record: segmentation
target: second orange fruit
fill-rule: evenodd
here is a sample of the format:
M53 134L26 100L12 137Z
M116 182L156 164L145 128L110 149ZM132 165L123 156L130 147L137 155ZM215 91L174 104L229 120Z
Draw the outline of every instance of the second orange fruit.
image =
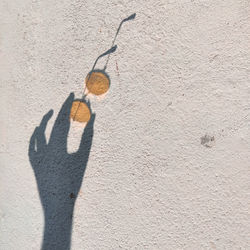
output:
M70 118L74 120L82 123L87 122L90 120L91 114L89 109L86 103L85 103L81 101L74 101L72 104L72 106L70 114Z

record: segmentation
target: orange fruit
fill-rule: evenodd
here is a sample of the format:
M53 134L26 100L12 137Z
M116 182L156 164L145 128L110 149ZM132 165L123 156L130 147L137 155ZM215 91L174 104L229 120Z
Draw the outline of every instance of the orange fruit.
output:
M79 101L74 101L72 104L70 115L70 118L74 120L82 123L84 122L88 122L90 120L91 114L89 108L86 103Z
M95 95L100 95L106 93L108 90L110 85L110 81L108 76L105 72L97 71L91 71L87 76L85 80L86 84L86 86L89 92Z

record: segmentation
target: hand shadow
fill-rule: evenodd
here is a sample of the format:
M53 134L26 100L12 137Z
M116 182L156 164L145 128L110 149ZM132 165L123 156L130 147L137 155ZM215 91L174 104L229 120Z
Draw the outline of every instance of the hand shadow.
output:
M69 250L71 243L72 222L74 206L82 181L88 160L93 138L93 127L95 118L95 114L91 114L91 118L84 130L78 151L71 154L67 154L67 140L70 124L69 117L74 95L70 95L62 106L54 124L48 144L46 141L45 132L47 124L53 113L52 109L44 116L38 128L36 127L30 139L29 150L29 159L35 174L41 202L43 207L45 221L42 250Z

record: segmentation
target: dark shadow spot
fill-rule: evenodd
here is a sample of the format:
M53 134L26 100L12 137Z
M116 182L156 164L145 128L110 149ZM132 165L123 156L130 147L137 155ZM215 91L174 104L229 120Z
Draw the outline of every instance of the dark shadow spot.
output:
M200 138L201 142L201 146L202 145L209 148L213 147L215 143L215 138L214 136L210 136L206 134L207 135L205 135Z

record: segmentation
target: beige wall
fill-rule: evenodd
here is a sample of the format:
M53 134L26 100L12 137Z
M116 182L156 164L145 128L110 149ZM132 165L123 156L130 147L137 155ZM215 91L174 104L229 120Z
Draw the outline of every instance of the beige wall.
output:
M0 202L0 250L23 250L40 248L43 232L43 213L35 178L27 156L30 136L47 111L53 108L54 114L48 124L46 134L48 138L58 110L71 91L80 97L85 77L91 68L96 57L109 48L120 21L136 11L136 19L124 24L116 41L118 48L111 56L107 70L112 82L109 92L103 98L91 98L92 107L96 115L93 143L87 168L75 208L72 241L72 249L191 249L249 249L249 176L250 154L250 89L249 85L250 45L250 2L246 0L168 0L128 1L65 0L59 1L21 0L3 0L0 4L0 73L1 89ZM70 129L68 149L77 149L82 128L75 123ZM104 57L97 65L101 68L105 61Z

